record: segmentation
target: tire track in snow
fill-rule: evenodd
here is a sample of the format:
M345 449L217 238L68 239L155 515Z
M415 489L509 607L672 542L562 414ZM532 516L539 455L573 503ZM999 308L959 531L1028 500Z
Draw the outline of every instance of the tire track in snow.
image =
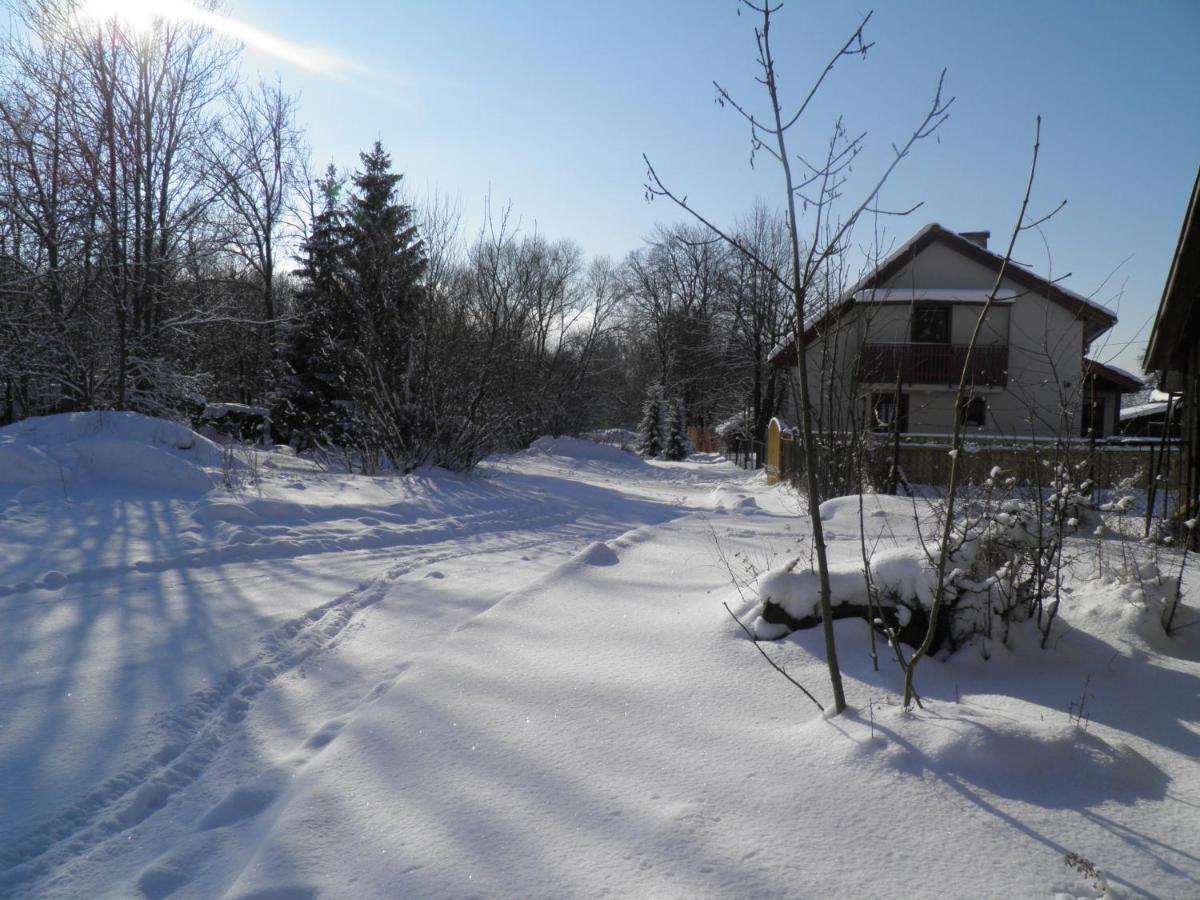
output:
M522 516L510 510L507 516L480 514L474 526L486 515L495 529L480 547L469 542L484 537L475 529L465 534L451 522L424 530L429 543L452 542L447 551L408 557L378 577L278 625L260 640L260 648L252 659L227 673L216 686L198 692L180 706L157 717L153 731L163 736L163 745L138 763L107 779L101 786L0 850L0 895L52 873L64 860L76 857L137 826L164 807L173 795L199 779L248 713L254 698L281 676L332 645L358 613L381 600L395 581L416 569L447 560L545 546L553 537L538 529L575 522L573 510ZM537 536L521 540L514 534L531 530ZM582 533L554 535L570 539L586 539Z

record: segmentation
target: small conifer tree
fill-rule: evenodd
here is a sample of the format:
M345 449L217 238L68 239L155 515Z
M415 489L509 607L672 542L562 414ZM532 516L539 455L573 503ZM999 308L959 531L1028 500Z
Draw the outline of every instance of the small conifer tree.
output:
M671 407L671 412L664 449L661 456L665 459L675 461L680 461L687 458L689 450L689 443L686 425L686 411L682 400L677 400Z
M646 458L653 458L661 455L664 448L665 402L661 385L652 384L648 387L643 407L643 417L638 427L637 450L640 455Z

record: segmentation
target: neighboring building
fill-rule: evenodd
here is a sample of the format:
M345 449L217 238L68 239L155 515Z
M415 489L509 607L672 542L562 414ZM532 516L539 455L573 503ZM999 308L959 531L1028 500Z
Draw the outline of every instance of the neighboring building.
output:
M1135 393L1145 388L1142 379L1119 368L1090 359L1083 359L1084 376L1079 437L1100 439L1122 434L1122 423L1123 419L1122 402L1123 395Z
M807 326L805 336L813 414L819 428L836 432L864 426L890 433L897 419L901 433L944 435L952 430L955 395L973 331L1002 266L1004 258L987 249L988 232L956 233L932 223L891 255ZM958 412L968 434L1021 437L1084 436L1094 425L1096 438L1117 433L1121 394L1143 386L1135 376L1085 358L1091 345L1118 321L1112 312L1011 262L980 332L972 358L970 394ZM773 363L796 370L795 345L789 341L775 350ZM798 420L793 389L790 417Z
M1190 516L1196 515L1198 494L1200 490L1200 351L1200 222L1200 172L1198 172L1144 359L1145 370L1158 373L1160 390L1181 395L1179 418L1184 457L1180 477L1180 494L1185 498L1184 510ZM1200 542L1200 529L1192 529L1193 542Z
M1146 438L1161 439L1167 424L1167 413L1170 406L1171 416L1168 438L1176 440L1179 436L1179 397L1174 398L1174 403L1171 395L1156 389L1147 389L1124 399L1126 404L1120 411L1120 429L1122 436L1133 438Z

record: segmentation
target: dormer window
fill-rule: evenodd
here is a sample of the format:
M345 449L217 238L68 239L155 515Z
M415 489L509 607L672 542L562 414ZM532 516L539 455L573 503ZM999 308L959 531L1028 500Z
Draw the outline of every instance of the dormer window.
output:
M950 322L951 308L947 306L934 306L916 305L913 309L911 324L911 343L925 343L950 344Z

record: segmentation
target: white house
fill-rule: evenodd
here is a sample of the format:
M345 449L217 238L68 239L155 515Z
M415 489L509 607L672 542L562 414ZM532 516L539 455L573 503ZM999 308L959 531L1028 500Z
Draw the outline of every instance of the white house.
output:
M878 431L943 435L952 430L955 394L973 331L1004 261L987 247L989 232L955 233L935 223L924 228L810 322L805 332L813 415L820 429L847 431L852 424ZM1087 358L1090 348L1118 321L1111 311L1011 262L981 329L971 363L970 395L958 411L967 432L985 435L1044 438L1054 434L1103 437L1117 433L1121 393L1141 389L1140 379ZM789 340L776 349L771 361L797 374L795 342ZM791 420L798 421L797 390L791 390Z

